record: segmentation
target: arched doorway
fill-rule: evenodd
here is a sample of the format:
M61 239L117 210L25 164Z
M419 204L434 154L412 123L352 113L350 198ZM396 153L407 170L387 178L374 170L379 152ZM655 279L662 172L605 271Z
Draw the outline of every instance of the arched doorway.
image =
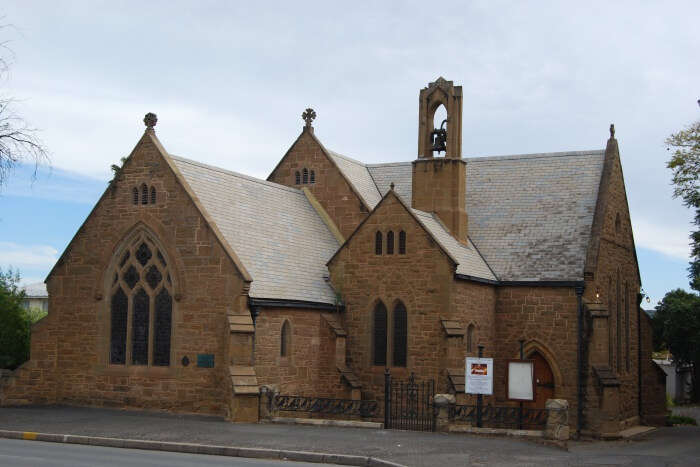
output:
M548 362L540 352L534 350L527 358L534 361L535 395L535 400L524 405L533 408L545 408L545 404L548 399L554 398L555 387L554 380L554 376L551 368Z

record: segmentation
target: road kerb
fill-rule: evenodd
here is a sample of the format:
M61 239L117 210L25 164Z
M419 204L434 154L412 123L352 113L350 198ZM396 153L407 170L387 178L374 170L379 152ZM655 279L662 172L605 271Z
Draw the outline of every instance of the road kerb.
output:
M0 430L0 438L75 444L110 447L201 454L234 457L257 458L297 461L312 463L333 463L342 465L374 467L405 467L402 465L374 457L351 455L257 448L210 445L115 438L19 431L5 430Z

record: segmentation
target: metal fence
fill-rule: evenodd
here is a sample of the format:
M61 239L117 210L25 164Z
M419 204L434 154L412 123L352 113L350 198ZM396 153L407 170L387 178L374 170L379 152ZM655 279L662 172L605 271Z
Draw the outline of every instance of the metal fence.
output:
M475 426L482 426L492 428L526 429L535 430L540 430L544 429L547 421L548 413L547 409L502 406L501 407L488 405L481 407L481 414L477 405L454 405L450 411L450 420L454 422L468 422Z
M369 418L377 416L379 406L377 401L369 400L334 399L330 398L308 397L303 396L281 395L277 394L270 398L270 411L292 411L332 415L358 416L364 418Z

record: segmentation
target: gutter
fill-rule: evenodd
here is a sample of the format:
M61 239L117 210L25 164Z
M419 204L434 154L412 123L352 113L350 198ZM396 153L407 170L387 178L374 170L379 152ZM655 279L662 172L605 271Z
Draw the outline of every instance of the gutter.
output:
M548 287L570 287L581 288L585 287L585 281L559 281L553 280L535 281L537 280L529 281L510 281L487 279L469 275L455 273L454 278L460 280L464 280L500 286L525 286Z
M637 295L637 317L638 357L638 415L641 419L643 410L642 397L642 357L641 324L641 303L643 299L643 295L639 292Z

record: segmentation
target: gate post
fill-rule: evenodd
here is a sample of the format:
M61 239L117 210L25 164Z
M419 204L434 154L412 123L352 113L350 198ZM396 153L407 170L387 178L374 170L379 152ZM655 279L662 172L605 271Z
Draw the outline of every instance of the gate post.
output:
M384 428L387 429L391 428L391 419L390 415L391 407L391 375L388 366L385 370L385 383L384 406Z
M444 432L448 432L451 421L454 411L454 407L456 403L456 399L454 395L450 394L437 394L433 396L434 415L434 422L435 426L433 431Z

